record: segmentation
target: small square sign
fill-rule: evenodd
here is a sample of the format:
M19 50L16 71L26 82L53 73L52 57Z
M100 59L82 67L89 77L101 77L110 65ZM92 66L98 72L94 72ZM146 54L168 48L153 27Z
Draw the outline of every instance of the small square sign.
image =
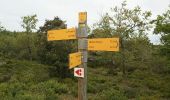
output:
M84 78L84 68L74 68L74 75L75 77L79 77Z

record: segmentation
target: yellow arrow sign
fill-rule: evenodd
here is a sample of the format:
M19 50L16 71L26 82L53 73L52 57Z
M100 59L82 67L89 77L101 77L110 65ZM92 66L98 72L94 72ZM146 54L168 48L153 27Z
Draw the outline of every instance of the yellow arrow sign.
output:
M82 53L80 52L75 53L69 54L69 69L73 68L81 64L82 62L81 61Z
M85 23L87 20L87 12L80 12L79 15L79 23Z
M52 30L48 31L47 35L48 34L47 38L49 40L47 41L60 40L65 40L72 39L76 39L76 29L74 28L69 28L71 29L66 29L56 30Z
M97 51L119 51L119 38L99 38L95 39L88 39L88 50Z

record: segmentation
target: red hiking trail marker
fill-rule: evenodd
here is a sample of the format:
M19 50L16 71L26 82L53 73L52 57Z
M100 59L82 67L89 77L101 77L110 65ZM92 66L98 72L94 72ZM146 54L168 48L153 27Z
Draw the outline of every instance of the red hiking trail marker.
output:
M79 77L84 78L84 68L74 68L74 75L75 77Z

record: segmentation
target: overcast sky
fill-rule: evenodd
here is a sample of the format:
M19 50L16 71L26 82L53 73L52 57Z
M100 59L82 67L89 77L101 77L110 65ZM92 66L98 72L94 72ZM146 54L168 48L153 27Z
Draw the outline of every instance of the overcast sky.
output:
M38 25L39 26L43 25L45 19L53 19L55 15L56 16L59 16L62 20L66 20L67 22L68 27L72 27L77 26L78 20L78 12L83 11L87 11L88 15L88 23L91 27L93 23L94 23L100 19L100 15L105 12L109 11L110 8L115 6L119 6L123 0L0 0L0 19L1 25L8 29L12 31L17 30L15 31L20 31L22 30L21 25L21 17L24 16L28 15L37 14L39 20ZM148 10L152 11L153 15L153 19L156 15L163 13L167 8L168 10L168 5L170 4L170 0L127 0L128 8L132 8L138 5L143 9L141 10ZM157 42L159 41L156 36L150 35L152 42Z

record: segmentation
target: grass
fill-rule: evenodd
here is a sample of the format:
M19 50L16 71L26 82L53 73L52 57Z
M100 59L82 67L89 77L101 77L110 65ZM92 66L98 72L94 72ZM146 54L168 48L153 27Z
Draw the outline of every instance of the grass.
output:
M0 65L0 100L77 100L77 78L67 78L60 80L57 78L51 78L49 75L49 70L48 70L50 66L39 64L35 62L24 61L12 60L7 60L4 64ZM121 72L117 72L120 74L107 74L110 73L109 69L101 66L102 67L96 67L94 68L88 67L88 100L129 100L127 99L136 100L166 100L170 99L170 76L151 73L147 71L136 70L130 74L125 78L123 78Z

